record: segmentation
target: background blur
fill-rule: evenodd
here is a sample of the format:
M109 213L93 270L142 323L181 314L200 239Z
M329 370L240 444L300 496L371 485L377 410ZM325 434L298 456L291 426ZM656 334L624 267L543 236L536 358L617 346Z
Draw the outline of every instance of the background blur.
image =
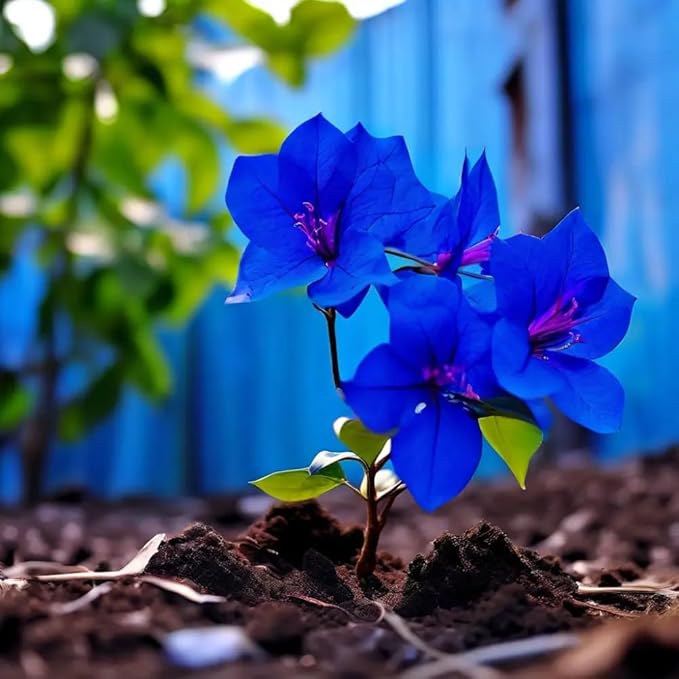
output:
M59 0L1 0L0 34L0 499L15 502L22 493L21 455L45 475L27 481L48 491L83 485L100 495L215 493L243 488L248 481L276 469L305 465L317 450L337 447L330 423L344 411L331 385L324 321L300 293L248 305L223 307L243 241L230 225L221 197L236 154L274 150L287 130L320 111L342 129L361 121L373 135L404 135L420 178L431 189L451 195L456 189L465 149L474 159L485 147L499 191L504 236L521 229L541 234L578 203L606 246L613 277L638 298L628 338L605 362L625 384L627 402L622 432L595 440L560 424L551 443L555 450L587 446L604 460L663 447L679 438L679 421L674 412L679 269L671 264L679 248L671 234L679 227L679 129L675 123L679 96L679 3L665 0L357 0L342 5L307 0L293 10L287 0L241 0ZM339 331L341 370L349 376L364 353L386 335L386 317L377 299L370 299ZM486 455L482 473L502 472L502 463Z

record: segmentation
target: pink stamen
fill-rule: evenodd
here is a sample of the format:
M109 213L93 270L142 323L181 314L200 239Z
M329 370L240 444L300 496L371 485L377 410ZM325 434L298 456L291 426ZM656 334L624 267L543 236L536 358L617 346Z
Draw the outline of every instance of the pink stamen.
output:
M499 230L498 228L495 232L477 243L464 250L460 266L465 266L482 263L488 261L490 258L492 245L498 234Z
M294 214L294 227L302 231L306 239L306 245L314 252L323 259L328 267L333 266L337 256L336 247L336 233L338 218L338 214L331 215L326 219L317 216L315 206L307 200L302 203L304 210Z
M583 320L576 317L579 307L577 300L573 296L564 304L562 299L558 300L551 309L532 321L528 327L529 338L535 355L546 360L548 357L545 352L549 351L554 352L563 351L583 341L581 333L573 332L573 328Z

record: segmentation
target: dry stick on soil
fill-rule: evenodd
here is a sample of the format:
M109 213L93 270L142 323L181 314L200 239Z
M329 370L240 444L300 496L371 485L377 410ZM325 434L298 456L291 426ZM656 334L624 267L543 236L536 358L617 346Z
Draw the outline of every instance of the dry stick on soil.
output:
M586 596L595 596L611 594L658 594L673 599L679 598L679 592L664 585L657 585L644 581L632 582L614 587L602 587L590 586L578 584L578 594Z
M410 669L400 675L400 679L432 679L449 676L453 671L474 679L490 679L506 676L502 672L484 666L528 660L572 648L579 643L579 637L568 632L548 635L540 635L525 639L494 644L469 651L448 655L428 664Z
M49 574L34 576L33 579L42 582L61 582L77 580L89 580L104 581L121 579L129 576L140 575L144 570L153 556L154 556L165 538L165 534L161 533L156 535L148 541L136 555L122 568L116 571L80 571L68 573Z

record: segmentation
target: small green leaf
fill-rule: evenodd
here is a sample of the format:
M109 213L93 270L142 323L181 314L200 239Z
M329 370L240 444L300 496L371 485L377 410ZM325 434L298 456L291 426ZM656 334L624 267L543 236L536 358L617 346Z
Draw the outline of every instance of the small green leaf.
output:
M318 453L314 458L308 468L309 474L314 475L324 470L330 465L344 461L356 461L365 467L366 465L363 459L354 453L349 451L335 452L323 450Z
M510 417L498 416L489 416L478 419L480 428L486 440L506 463L521 487L525 489L525 480L530 460L543 441L543 434L537 426L524 420Z
M531 411L523 401L512 396L504 396L483 400L473 399L458 395L456 399L463 403L466 407L480 418L490 416L499 416L522 420L535 425L535 420Z
M375 489L378 500L382 498L396 488L401 482L397 475L390 469L379 469L375 475ZM365 497L367 497L367 476L364 475L360 488L360 492Z
M123 383L123 371L120 364L114 363L103 371L87 386L85 390L70 402L64 406L60 414L59 427L59 435L62 440L68 442L75 442L87 433L91 428L104 419L112 412L118 403Z
M307 468L280 471L273 473L251 482L251 484L275 499L287 502L297 502L315 498L345 483L346 478L342 469L338 463L334 463L324 469L322 474L310 475Z
M378 434L373 432L368 429L357 419L352 419L344 417L335 420L333 427L335 434L341 442L345 444L349 449L355 453L368 465L373 464L390 438L390 434Z
M33 403L33 399L31 393L25 388L14 374L13 373L0 373L0 431L8 431L19 425L29 413Z

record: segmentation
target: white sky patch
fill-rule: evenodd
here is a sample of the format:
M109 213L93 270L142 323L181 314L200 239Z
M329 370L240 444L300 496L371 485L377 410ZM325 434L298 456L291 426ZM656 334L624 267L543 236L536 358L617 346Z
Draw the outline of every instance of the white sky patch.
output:
M418 415L422 413L428 405L424 402L419 402L416 406L414 410L415 414Z
M160 16L166 9L166 0L138 0L137 7L140 14L151 18Z
M95 111L98 118L103 122L110 122L114 120L118 113L118 101L110 85L105 82L103 82L98 85L95 97Z
M41 52L48 48L55 38L56 16L53 7L43 0L10 0L5 4L3 12L6 19L14 27L17 34L26 45L34 52Z
M89 54L85 53L74 53L66 56L63 61L62 67L66 77L72 80L82 80L91 77L96 71L98 64L95 58Z
M351 15L358 19L365 19L381 13L391 8L404 3L406 0L341 0ZM288 22L292 8L302 0L248 0L249 4L257 7L265 11L271 15L277 23L284 24Z
M13 64L13 60L11 56L7 54L0 53L0 75L3 75L8 72L11 68Z
M195 66L211 71L220 80L228 84L232 83L241 75L252 68L263 62L263 54L261 50L253 46L247 46L219 49L212 48L206 43L197 42L189 44L187 55L189 62Z

